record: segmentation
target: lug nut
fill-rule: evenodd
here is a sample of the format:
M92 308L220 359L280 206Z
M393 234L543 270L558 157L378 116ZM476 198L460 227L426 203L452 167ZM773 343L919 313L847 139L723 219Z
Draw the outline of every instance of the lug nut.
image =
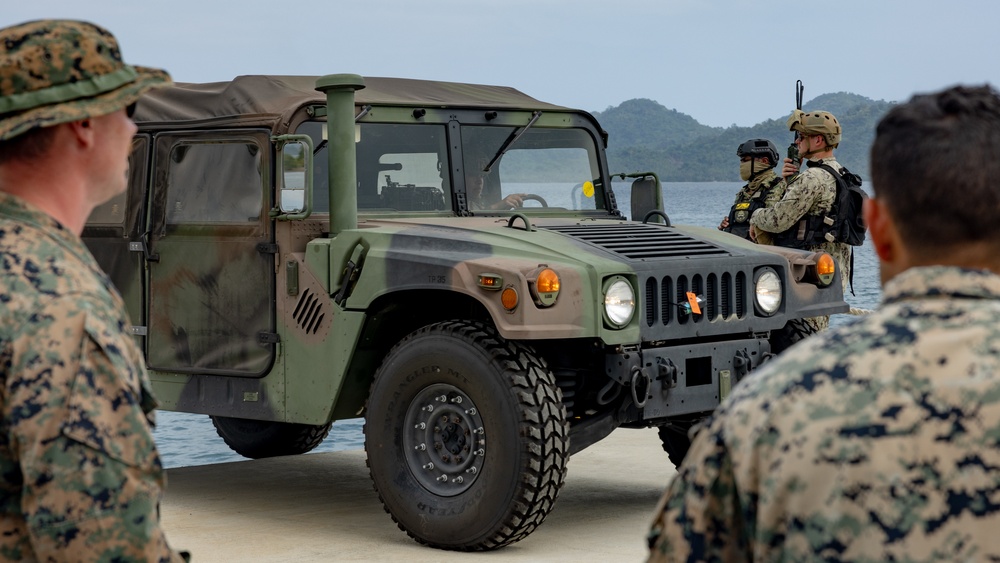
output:
M434 468L435 467L433 462L430 462L422 466L424 469L429 470L433 470Z
M418 444L420 445L415 446L415 450L421 451L425 451L426 449L426 444L424 443Z
M426 429L426 423L422 422L415 425L415 429L423 430Z
M448 479L447 475L443 474L436 479L436 480L440 482L444 482L448 480Z

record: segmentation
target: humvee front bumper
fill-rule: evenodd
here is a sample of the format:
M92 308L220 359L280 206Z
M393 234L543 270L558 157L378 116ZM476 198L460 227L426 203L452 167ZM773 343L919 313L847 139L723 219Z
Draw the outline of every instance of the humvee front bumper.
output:
M731 387L764 361L770 352L769 341L761 336L744 339L663 347L616 351L606 355L606 372L609 377L625 386L632 394L633 401L646 420L711 411L727 396Z

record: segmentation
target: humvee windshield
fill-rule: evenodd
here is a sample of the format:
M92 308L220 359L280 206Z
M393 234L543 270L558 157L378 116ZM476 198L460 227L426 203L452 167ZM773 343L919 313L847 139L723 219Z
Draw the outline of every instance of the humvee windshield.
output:
M488 172L484 170L517 127L461 126L462 162L449 164L446 126L441 124L410 124L360 123L356 146L357 156L358 212L408 212L453 213L456 193L464 193L470 210L486 209L509 194L533 194L523 202L523 210L603 210L607 208L600 186L600 168L594 139L586 130L534 127L527 130L510 145ZM326 151L322 122L303 122L296 133L311 135L316 147L313 213L325 213L328 209L328 178Z

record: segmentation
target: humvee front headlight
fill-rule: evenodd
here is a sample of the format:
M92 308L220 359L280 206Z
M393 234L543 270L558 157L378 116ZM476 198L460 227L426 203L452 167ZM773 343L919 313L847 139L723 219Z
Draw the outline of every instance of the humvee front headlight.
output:
M777 312L780 307L782 300L782 287L781 280L776 271L766 268L759 271L756 276L754 285L755 293L755 300L759 312L766 316L770 316Z
M635 308L635 303L634 292L630 283L623 278L615 278L606 285L604 296L604 306L607 319L617 328L627 325L631 321Z

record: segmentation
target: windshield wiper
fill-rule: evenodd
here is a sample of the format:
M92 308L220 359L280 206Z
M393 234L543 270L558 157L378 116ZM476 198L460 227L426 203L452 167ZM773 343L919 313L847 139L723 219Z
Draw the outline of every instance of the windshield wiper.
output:
M534 111L531 119L523 128L512 132L500 147L495 155L484 168L483 172L488 173L496 162L497 162L515 141L521 136L538 120L542 113L541 111Z

